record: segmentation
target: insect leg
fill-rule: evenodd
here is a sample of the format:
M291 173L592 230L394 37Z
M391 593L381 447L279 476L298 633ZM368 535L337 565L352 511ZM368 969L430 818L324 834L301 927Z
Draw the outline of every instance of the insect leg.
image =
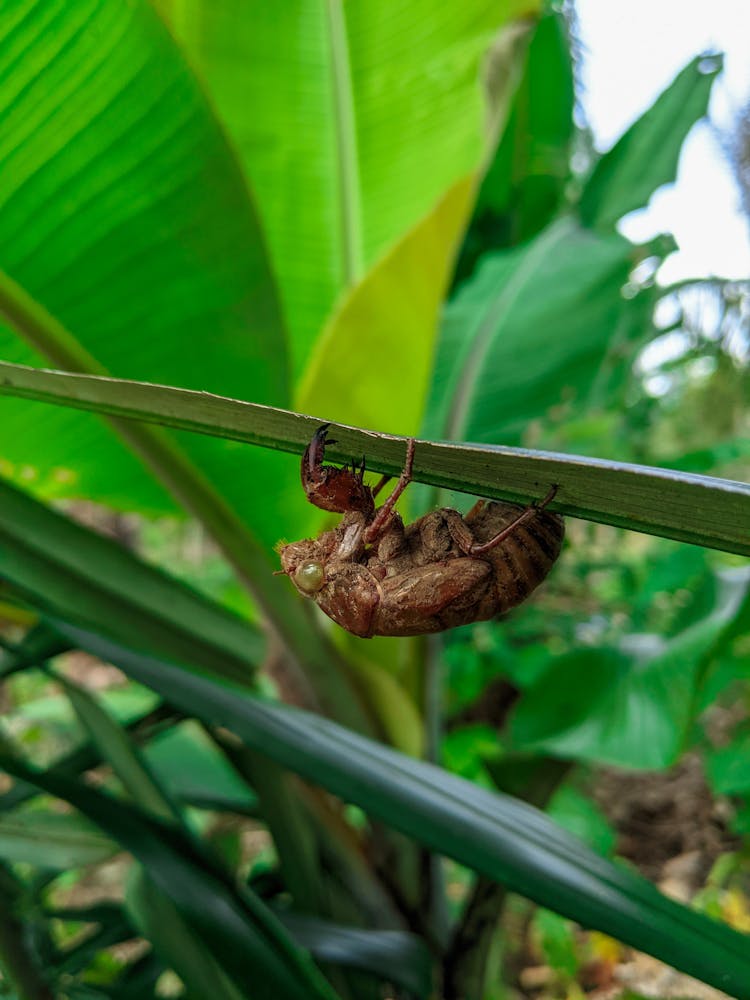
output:
M376 485L372 489L372 493L374 499L385 485L389 482L392 477L388 475L383 475Z
M374 519L365 530L363 537L365 544L372 544L386 527L390 519L396 502L411 480L415 449L415 440L411 437L407 443L406 457L404 468L392 493L378 510ZM377 485L377 489L381 488L384 483Z
M487 501L484 499L478 499L476 502L464 517L465 522L469 522L476 518L476 517L486 505Z
M473 545L468 554L474 556L483 554L494 548L517 530L521 526L532 520L538 512L544 510L556 495L558 487L554 484L543 499L528 506L512 521L497 534L486 542Z

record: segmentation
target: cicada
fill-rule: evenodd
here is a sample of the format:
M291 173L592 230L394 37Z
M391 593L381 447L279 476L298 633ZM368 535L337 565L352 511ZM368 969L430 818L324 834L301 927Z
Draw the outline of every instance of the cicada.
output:
M357 636L411 636L432 633L499 616L522 602L545 579L560 552L564 534L564 519L546 508L557 493L554 485L541 501L527 506L479 499L465 516L451 508L439 508L406 525L394 506L411 479L415 449L414 439L408 441L404 468L394 490L379 508L375 501L388 476L372 487L364 482L365 463L338 468L324 463L329 423L317 429L301 460L301 481L309 501L321 509L344 515L338 525L314 538L279 546L282 569L302 595L312 600L338 625Z

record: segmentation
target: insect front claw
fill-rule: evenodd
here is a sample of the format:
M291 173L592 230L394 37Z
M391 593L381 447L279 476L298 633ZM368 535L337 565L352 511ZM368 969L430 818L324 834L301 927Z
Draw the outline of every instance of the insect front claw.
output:
M374 510L374 501L371 489L363 483L364 463L359 471L355 466L340 468L323 464L326 446L336 442L328 437L329 423L318 428L305 451L301 463L301 481L309 502L322 509L338 513L345 513L349 511L359 511L370 517Z
M327 423L320 426L314 434L304 453L301 468L302 485L307 491L308 483L314 482L319 478L326 447L328 430L331 424Z

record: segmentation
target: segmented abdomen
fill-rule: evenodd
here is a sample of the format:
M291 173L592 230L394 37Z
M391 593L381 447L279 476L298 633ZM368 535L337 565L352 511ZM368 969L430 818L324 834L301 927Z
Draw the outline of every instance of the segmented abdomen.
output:
M564 522L562 517L546 510L539 510L530 521L517 527L507 538L480 557L491 562L494 568L494 594L487 596L486 617L502 614L519 604L545 579L560 552L564 535ZM476 541L483 542L489 540L519 515L525 509L517 504L489 501L473 518L467 518ZM488 606L491 598L495 605L494 611ZM479 620L485 616L480 613Z

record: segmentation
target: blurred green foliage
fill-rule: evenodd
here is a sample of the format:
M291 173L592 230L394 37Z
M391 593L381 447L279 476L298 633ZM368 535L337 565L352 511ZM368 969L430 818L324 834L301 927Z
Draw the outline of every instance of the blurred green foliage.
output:
M361 716L400 750L417 748L478 788L311 717L263 715L264 699L308 703L323 691L315 660L297 662L283 616L292 598L280 589L273 636L202 526L170 517L207 483L237 516L239 546L314 531L324 520L302 498L296 460L214 438L177 434L167 441L185 457L183 494L171 497L157 460L148 467L95 415L3 398L0 501L0 674L5 675L2 761L17 782L0 796L0 962L6 994L23 998L316 996L505 997L525 944L555 970L549 988L573 990L587 958L569 918L600 927L599 901L612 891L610 930L706 980L750 997L743 939L666 900L609 860L622 847L614 823L588 794L601 766L665 770L687 752L700 756L713 794L727 798L732 831L750 834L749 573L739 558L585 522L570 522L564 555L545 587L509 618L458 629L434 641L333 641L316 620L297 620L297 646L321 648L365 706ZM750 468L749 285L700 276L675 288L660 286L656 271L675 244L668 233L640 246L620 235L616 223L673 178L684 137L705 111L721 57L697 56L609 151L599 155L575 117L575 73L568 20L531 2L280 4L168 0L128 3L19 0L0 11L2 137L0 150L0 344L2 358L197 388L402 433L570 452L746 480ZM139 558L38 503L39 498L85 499L133 513ZM704 911L749 929L726 904L730 876L706 889ZM125 672L98 682L75 645L106 651ZM565 914L520 909L497 880ZM130 850L110 892L98 862ZM546 809L566 835L493 788ZM349 795L364 811L345 810L322 788ZM438 850L477 868L443 868ZM730 877L742 886L744 854L736 855ZM412 490L415 507L437 499L425 488ZM268 745L258 745L252 728L265 719ZM301 785L286 767L323 786Z

